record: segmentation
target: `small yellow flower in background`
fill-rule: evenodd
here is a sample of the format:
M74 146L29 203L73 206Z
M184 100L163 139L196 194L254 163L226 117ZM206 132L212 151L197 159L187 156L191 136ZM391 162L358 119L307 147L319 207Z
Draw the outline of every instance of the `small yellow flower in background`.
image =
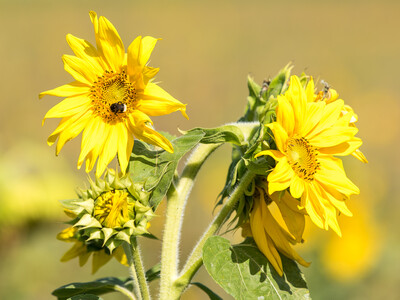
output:
M304 230L305 220L304 213L297 208L297 200L292 198L286 192L281 198L275 193L273 197L269 197L265 189L257 187L253 197L253 207L250 216L250 225L251 233L259 249L267 258L279 275L283 276L283 268L281 259L278 251L289 258L295 260L302 265L306 267L310 265L294 251L291 246L302 241L302 235ZM279 209L274 212L270 207L274 202ZM245 225L244 229L248 236L248 229ZM284 221L279 220L279 214Z
M292 76L288 90L282 95L277 96L278 106L276 110L277 117L276 122L267 125L272 131L276 144L277 150L266 150L259 153L255 156L270 155L278 162L268 177L268 192L271 196L274 192L290 189L290 194L295 198L300 198L299 209L304 208L314 224L327 230L330 226L339 236L341 233L336 216L340 212L347 216L353 216L345 204L350 195L359 193L359 189L347 177L342 165L342 161L334 156L345 156L354 153L362 144L361 139L355 137L358 129L350 124L352 113L342 114L345 108L343 100L336 100L330 103L323 101L315 101L314 83L311 77L305 89L297 76Z
M96 12L90 11L90 17L94 27L97 49L87 41L68 34L67 41L76 56L63 55L64 69L74 77L75 81L57 88L43 92L39 96L51 95L66 98L47 112L43 121L48 118L62 118L57 128L49 137L47 141L50 146L58 140L56 147L57 156L65 143L74 138L82 132L81 151L78 160L78 169L86 159L86 172L91 172L97 160L96 176L100 176L117 153L122 172L126 171L135 137L149 143L160 147L169 152L173 152L173 147L167 139L152 128L152 122L149 116L159 116L171 113L179 110L187 118L185 105L178 101L151 80L160 70L146 65L158 39L149 36L143 37L139 36L129 46L126 53L122 41L113 25L104 17L97 18Z

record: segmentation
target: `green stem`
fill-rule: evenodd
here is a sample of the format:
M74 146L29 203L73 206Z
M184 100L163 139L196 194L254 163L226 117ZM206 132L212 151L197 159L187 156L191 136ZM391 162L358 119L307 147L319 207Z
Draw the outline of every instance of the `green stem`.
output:
M151 299L149 291L148 283L147 282L144 268L140 253L140 249L136 238L132 238L131 244L132 242L133 261L139 281L141 293L144 300L149 300Z
M136 300L136 298L132 293L132 292L125 288L121 286L117 285L116 285L113 287L115 291L117 291L126 296L130 299L132 300Z
M127 256L130 267L131 274L133 281L133 291L136 296L138 300L149 300L151 299L147 282L143 265L140 254L139 246L138 246L136 237L131 237L131 244L124 243L124 249Z
M172 292L174 282L177 277L179 242L183 216L183 211L189 194L193 186L196 175L205 161L212 152L222 144L200 144L192 153L187 162L176 186L172 185L168 193L166 215L166 220L162 245L161 262L161 272L160 276L161 280L160 285L160 299L176 299L172 296L176 293Z
M202 249L204 244L208 238L216 233L220 229L242 195L255 176L255 174L249 171L241 178L241 180L238 185L231 195L225 203L222 208L218 214L214 219L194 249L187 261L182 271L180 276L174 283L175 287L174 291L175 298L170 299L176 299L180 296L191 280L197 271L203 263L202 258Z

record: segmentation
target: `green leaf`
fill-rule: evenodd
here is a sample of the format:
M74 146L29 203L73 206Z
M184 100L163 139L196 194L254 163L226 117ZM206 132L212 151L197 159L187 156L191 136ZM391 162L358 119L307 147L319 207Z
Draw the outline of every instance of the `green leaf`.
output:
M87 282L81 282L71 283L63 286L53 291L52 295L56 296L59 300L63 300L68 299L72 297L72 299L101 299L99 298L79 298L78 296L83 294L92 296L105 294L116 291L114 287L118 285L124 287L126 280L122 280L118 278L112 277L105 277L107 278L102 278L95 281ZM74 296L78 298L73 298Z
M214 300L224 300L220 297L210 289L206 286L201 283L197 282L192 282L191 284L198 286L201 289L209 296L209 299Z
M188 131L188 133L198 132L204 134L204 136L200 142L206 144L232 143L241 146L244 142L244 138L242 130L237 126L233 124L224 125L216 128L195 128Z
M282 277L275 271L264 255L260 252L252 239L246 239L243 243L232 246L227 239L217 236L213 236L208 239L203 248L203 262L208 272L215 281L228 293L236 299L310 299L309 291L302 275L296 263L282 255L281 255L284 273Z
M159 263L153 266L153 267L146 271L146 280L149 282L160 278L161 264Z
M157 150L142 141L135 141L129 165L130 174L134 182L143 183L146 192L152 192L152 194L149 201L154 211L158 205L166 194L174 177L175 171L178 165L179 160L189 151L200 142L204 135L205 134L202 132L197 131L188 133L171 141L174 149L174 154L163 150Z
M96 295L90 294L79 294L81 295L77 295L70 298L67 299L69 300L102 300L104 299Z

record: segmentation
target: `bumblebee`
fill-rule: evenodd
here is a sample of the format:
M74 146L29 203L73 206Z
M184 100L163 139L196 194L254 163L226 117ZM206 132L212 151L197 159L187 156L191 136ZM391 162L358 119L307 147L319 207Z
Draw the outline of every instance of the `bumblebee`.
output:
M115 103L114 103L110 105L110 110L115 114L126 112L127 108L126 104L120 101Z

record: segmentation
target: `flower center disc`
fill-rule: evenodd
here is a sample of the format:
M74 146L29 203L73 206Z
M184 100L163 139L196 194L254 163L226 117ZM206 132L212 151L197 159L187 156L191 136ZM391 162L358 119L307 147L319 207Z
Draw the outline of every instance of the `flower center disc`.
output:
M136 99L136 91L134 86L129 81L125 71L119 73L115 73L112 71L105 71L105 73L95 81L91 89L91 96L94 113L102 117L105 122L109 122L121 121L126 118L126 115L133 110L133 106ZM118 109L112 108L114 107L118 107Z
M287 150L287 155L288 161L292 168L299 177L305 180L311 181L314 179L314 175L319 168L319 163L316 158L317 154L316 149L303 137L299 138L291 138L288 143Z
M130 214L133 210L133 203L128 203L128 193L124 191L120 190L114 190L105 193L99 196L96 200L94 206L94 217L104 226L109 228L122 227L126 222L130 220Z

